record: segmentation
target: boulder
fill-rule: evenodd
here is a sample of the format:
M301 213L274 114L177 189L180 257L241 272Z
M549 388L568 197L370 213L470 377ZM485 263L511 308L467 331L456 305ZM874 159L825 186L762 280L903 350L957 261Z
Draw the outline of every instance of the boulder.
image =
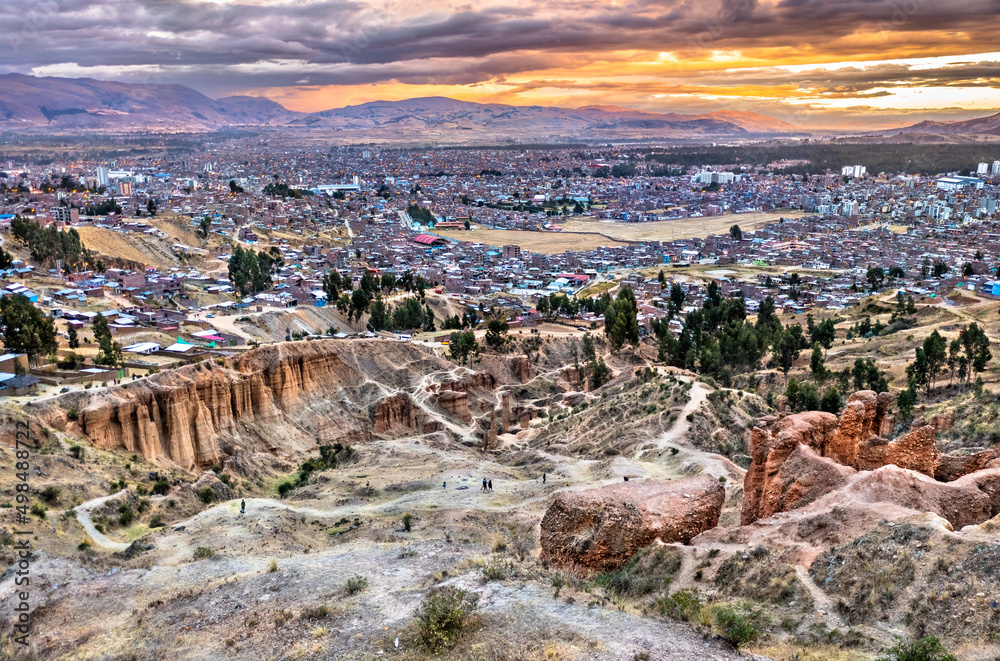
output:
M623 482L601 488L560 494L546 512L541 523L542 559L565 566L577 566L603 571L615 569L640 549L658 540L665 543L677 542L686 543L694 536L717 525L725 497L725 489L717 480L708 475L668 482L644 481Z
M887 442L877 436L870 437L861 444L853 466L861 470L872 470L890 464L920 472L933 477L941 460L941 455L935 444L935 427L928 425L911 431L897 441Z

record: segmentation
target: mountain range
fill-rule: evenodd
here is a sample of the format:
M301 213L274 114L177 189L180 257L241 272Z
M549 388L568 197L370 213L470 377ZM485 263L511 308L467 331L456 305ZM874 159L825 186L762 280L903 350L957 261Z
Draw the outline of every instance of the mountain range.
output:
M406 139L462 141L485 137L490 138L578 140L663 138L674 139L740 138L761 135L786 136L810 132L775 118L753 112L721 111L698 115L643 111L615 106L567 108L534 105L526 106L462 101L444 97L431 97L394 101L377 101L312 113L294 112L265 97L235 96L214 99L181 84L134 84L82 78L78 79L8 74L0 76L0 129L117 131L122 130L205 131L231 127L282 127L290 129L321 129L351 139L379 140ZM989 117L954 122L926 121L891 132L895 134L930 134L944 136L1000 135L1000 114Z

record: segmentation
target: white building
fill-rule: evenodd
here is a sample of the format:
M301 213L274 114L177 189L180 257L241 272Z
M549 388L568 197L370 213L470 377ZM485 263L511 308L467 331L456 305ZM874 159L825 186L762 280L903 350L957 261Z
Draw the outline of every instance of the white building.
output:
M855 165L851 166L846 166L842 167L842 176L857 177L862 177L867 174L867 170L866 166L860 165Z
M985 162L982 162L978 164L977 170L977 174L981 175L988 174L989 170L990 164Z

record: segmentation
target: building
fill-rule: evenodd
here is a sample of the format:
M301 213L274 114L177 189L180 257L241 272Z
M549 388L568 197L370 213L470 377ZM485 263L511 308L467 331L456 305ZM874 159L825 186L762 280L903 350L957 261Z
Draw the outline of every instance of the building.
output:
M75 208L60 206L50 210L56 223L67 224L76 224L79 220L79 209Z
M989 173L990 164L985 162L978 163L977 172L978 175L984 175Z
M521 254L521 249L519 245L504 245L502 249L502 257L505 259L515 259L520 258Z
M97 182L99 186L107 187L110 182L109 170L107 167L99 166L97 168Z
M857 177L862 177L867 174L867 170L866 166L860 165L855 165L851 166L846 166L842 167L842 176Z
M991 174L995 175L1000 174L1000 160L997 160L992 163L991 172Z

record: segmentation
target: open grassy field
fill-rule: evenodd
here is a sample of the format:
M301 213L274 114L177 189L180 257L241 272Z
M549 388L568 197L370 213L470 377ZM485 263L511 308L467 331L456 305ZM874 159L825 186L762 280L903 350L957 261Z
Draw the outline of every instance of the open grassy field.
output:
M470 231L458 230L447 230L435 231L435 234L449 238L485 244L498 247L513 244L519 245L522 249L540 253L555 254L567 251L588 250L603 246L617 246L625 244L596 234L568 234L557 232L523 231L517 230L495 230L476 228Z
M749 231L777 221L781 218L796 218L806 215L800 211L776 211L744 214L732 214L720 216L640 223L604 222L574 218L567 221L563 226L565 231L578 232L600 233L612 238L627 241L667 241L726 233L732 225L737 224L744 231Z
M726 233L733 224L737 224L746 232L777 221L781 218L796 218L805 215L800 211L776 211L643 223L627 223L576 218L568 220L563 226L563 233L484 229L474 226L472 231L441 230L434 233L449 238L477 242L499 247L508 244L515 244L526 250L550 254L554 254L570 250L587 250L599 247L612 247L635 241L667 241Z

